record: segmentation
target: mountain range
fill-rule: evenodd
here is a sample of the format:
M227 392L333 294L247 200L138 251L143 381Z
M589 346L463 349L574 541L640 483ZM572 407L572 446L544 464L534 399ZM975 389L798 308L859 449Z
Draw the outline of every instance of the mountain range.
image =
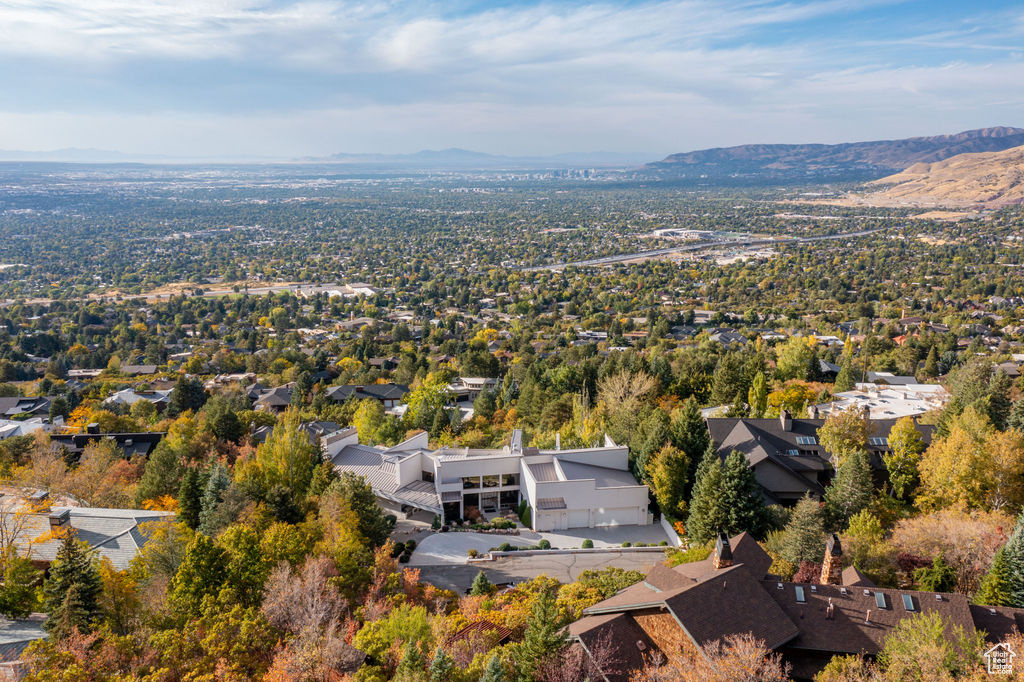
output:
M991 127L953 134L892 140L831 144L751 144L673 154L660 161L645 165L640 171L641 175L669 180L677 179L778 181L782 182L831 180L840 181L872 180L907 168L915 163L934 163L963 153L996 152L1024 145L1024 129L1008 127Z
M305 157L299 160L305 162L403 166L422 168L485 169L516 169L602 167L610 168L634 167L644 163L651 158L652 154L646 153L599 152L564 153L545 156L513 156L492 154L457 148L448 148L439 150L425 150L408 154L340 153L322 157Z

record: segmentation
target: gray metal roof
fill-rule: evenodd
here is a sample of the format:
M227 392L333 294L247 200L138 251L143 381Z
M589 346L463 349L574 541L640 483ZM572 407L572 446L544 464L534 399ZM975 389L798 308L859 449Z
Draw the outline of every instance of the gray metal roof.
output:
M43 630L42 625L46 618L44 614L32 614L29 618L13 620L0 616L0 662L8 662L17 660L24 649L33 641L46 637L47 633Z
M539 498L536 505L538 510L551 510L566 509L567 507L564 498Z
M537 462L528 464L531 473L537 482L550 482L559 480L556 468L552 462Z
M390 453L369 446L354 444L342 448L332 460L334 467L340 471L349 471L363 477L378 496L397 502L407 504L439 513L441 508L440 500L432 483L417 480L399 489L397 463L411 456L415 456L418 452Z
M567 480L579 480L594 479L596 488L634 486L640 485L629 471L567 461L559 458L559 464Z

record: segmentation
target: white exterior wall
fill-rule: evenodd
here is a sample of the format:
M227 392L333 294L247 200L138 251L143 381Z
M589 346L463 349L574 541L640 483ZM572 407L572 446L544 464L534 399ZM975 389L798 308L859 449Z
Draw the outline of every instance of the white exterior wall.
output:
M554 451L544 451L544 454L553 455L562 460L622 470L628 470L628 447L623 447L610 448Z
M422 479L422 463L420 454L416 454L398 462L397 468L399 477L399 488L411 483Z

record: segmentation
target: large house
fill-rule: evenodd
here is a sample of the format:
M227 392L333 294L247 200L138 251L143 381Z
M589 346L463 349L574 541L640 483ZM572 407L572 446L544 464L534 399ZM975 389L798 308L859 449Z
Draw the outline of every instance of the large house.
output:
M334 386L327 389L326 395L334 401L340 403L350 400L360 400L368 398L380 401L387 410L398 405L409 392L409 387L401 384L386 383L385 384L351 385Z
M842 571L842 548L836 535L829 539L819 581L811 583L785 582L768 573L772 560L753 538L744 533L732 538L719 537L713 555L702 561L675 566L655 565L645 579L584 610L582 618L569 626L569 635L589 653L597 645L611 646L615 669L602 671L609 682L627 681L631 673L649 663L665 661L731 635L749 633L785 658L795 679L810 679L835 655L851 654L873 657L881 651L885 639L902 620L924 613L939 613L950 625L963 627L967 633L982 631L990 642L998 642L1024 622L1024 609L973 605L965 595L878 588L851 567Z
M566 450L543 450L522 446L522 432L516 429L509 445L501 449L429 448L425 431L391 448L359 445L356 429L350 428L322 438L321 443L338 472L351 471L364 477L381 499L440 514L445 521L514 509L524 499L532 509L532 527L539 531L612 525L642 525L651 523L648 507L648 488L635 480L628 467L628 448L606 439L603 447Z
M114 441L123 452L125 457L131 457L137 455L148 456L157 445L165 434L161 432L109 433L101 433L97 423L91 423L86 426L86 433L64 434L51 434L51 442L72 455L81 455L88 445L108 438Z
M722 418L707 418L706 422L710 435L719 455L723 459L736 449L745 455L768 502L789 505L793 504L806 494L820 499L834 473L830 455L822 446L818 438L818 429L825 423L824 419L794 419L784 410L778 419ZM897 420L893 419L870 420L871 430L867 446L873 468L883 471L882 454L889 450L888 435ZM935 426L916 424L926 443L930 443Z

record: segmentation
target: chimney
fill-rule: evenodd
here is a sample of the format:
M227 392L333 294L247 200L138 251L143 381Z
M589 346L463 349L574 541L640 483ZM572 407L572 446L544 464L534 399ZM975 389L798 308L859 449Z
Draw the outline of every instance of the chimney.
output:
M58 530L70 525L70 509L65 507L59 507L53 509L49 514L48 518L51 531Z
M790 413L786 409L782 409L779 416L781 425L783 431L787 432L791 431L792 427L792 421Z
M823 564L819 582L824 585L831 584L840 585L842 582L842 550L839 537L834 532L827 541Z
M871 622L870 620L871 610L869 609L866 611L865 624L869 624Z
M808 407L808 417L811 419L818 419L818 407L813 405Z
M733 560L729 539L723 531L719 531L713 556L713 566L715 570L732 566Z
M555 438L555 447L556 451L560 451L561 450L560 443L560 433L556 431Z

